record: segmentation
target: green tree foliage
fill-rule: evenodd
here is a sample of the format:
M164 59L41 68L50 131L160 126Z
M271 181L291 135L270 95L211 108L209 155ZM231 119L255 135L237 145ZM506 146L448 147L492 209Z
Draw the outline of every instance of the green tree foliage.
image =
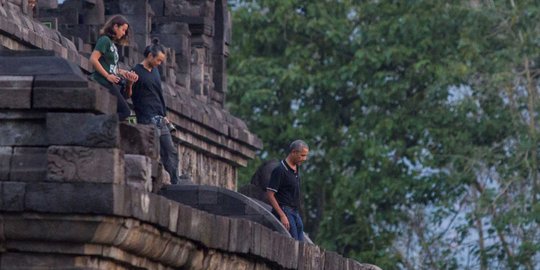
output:
M258 158L239 177L245 182L262 159L283 157L286 144L296 138L304 138L310 146L311 154L303 169L306 229L317 243L348 256L389 269L533 269L540 261L540 239L538 224L540 218L538 162L538 57L540 50L540 5L535 1L451 1L253 0L232 1L234 33L229 70L229 92L227 97L231 111L246 120L249 127L266 143Z

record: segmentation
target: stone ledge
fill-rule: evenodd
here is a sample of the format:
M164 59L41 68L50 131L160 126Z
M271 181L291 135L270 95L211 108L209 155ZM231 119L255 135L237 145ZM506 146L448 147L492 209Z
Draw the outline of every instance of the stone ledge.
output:
M27 240L94 244L115 247L125 252L176 267L183 264L190 265L197 261L197 256L201 256L201 260L227 260L232 257L248 260L253 264L253 257L267 265L277 264L284 269L323 269L327 252L314 245L296 242L290 238L276 233L258 224L249 221L218 216L177 203L160 196L122 185L91 183L70 183L0 182L1 199L0 210L0 239L19 241ZM344 257L330 253L328 259L343 267L351 265ZM202 256L199 252L208 252L209 248L217 257ZM363 267L351 269L371 269ZM244 234L248 234L249 238L244 238ZM198 251L191 251L195 246ZM333 267L328 269L342 269Z

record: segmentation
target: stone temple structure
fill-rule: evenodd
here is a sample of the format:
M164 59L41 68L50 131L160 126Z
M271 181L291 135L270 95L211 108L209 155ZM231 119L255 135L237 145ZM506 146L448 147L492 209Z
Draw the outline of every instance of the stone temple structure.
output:
M61 5L55 0L0 0L0 269L244 269L380 269L375 266L360 263L308 243L295 242L262 202L236 192L236 169L246 165L263 143L250 132L242 120L231 115L224 107L227 90L226 63L231 30L230 16L226 0L66 0ZM152 126L118 123L115 98L88 77L92 70L88 58L97 39L98 30L108 17L114 14L122 14L129 20L132 39L128 47L119 47L121 65L127 68L142 60L141 50L156 36L167 46L167 60L160 69L169 118L179 127L173 139L180 154L180 167L184 184L171 186L159 158L157 131Z

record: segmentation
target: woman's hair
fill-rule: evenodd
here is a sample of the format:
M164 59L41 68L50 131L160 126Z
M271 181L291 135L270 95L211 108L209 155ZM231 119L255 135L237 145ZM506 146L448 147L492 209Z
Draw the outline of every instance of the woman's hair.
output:
M99 34L102 35L106 35L121 45L127 45L129 42L129 27L126 31L124 36L120 39L116 39L114 29L115 24L119 27L125 24L129 24L126 18L121 15L115 15L110 18L104 25L102 29L100 30Z
M152 40L152 44L146 47L143 54L144 56L145 57L146 57L151 53L153 57L156 57L160 51L161 52L164 54L165 54L165 50L163 46L159 43L159 39L155 38Z

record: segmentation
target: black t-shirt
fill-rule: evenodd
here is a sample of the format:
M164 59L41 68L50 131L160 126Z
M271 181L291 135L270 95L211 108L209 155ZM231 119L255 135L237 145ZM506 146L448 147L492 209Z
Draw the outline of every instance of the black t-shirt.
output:
M282 160L279 165L272 172L270 180L267 189L276 192L275 195L276 199L281 206L288 206L293 208L298 209L299 205L300 176L298 172L296 172L291 168L289 166L285 160Z
M133 86L132 100L138 123L149 124L151 118L157 115L166 116L166 108L162 92L160 75L157 68L153 68L152 71L148 71L142 64L137 64L132 70L137 73L139 77L138 81Z

